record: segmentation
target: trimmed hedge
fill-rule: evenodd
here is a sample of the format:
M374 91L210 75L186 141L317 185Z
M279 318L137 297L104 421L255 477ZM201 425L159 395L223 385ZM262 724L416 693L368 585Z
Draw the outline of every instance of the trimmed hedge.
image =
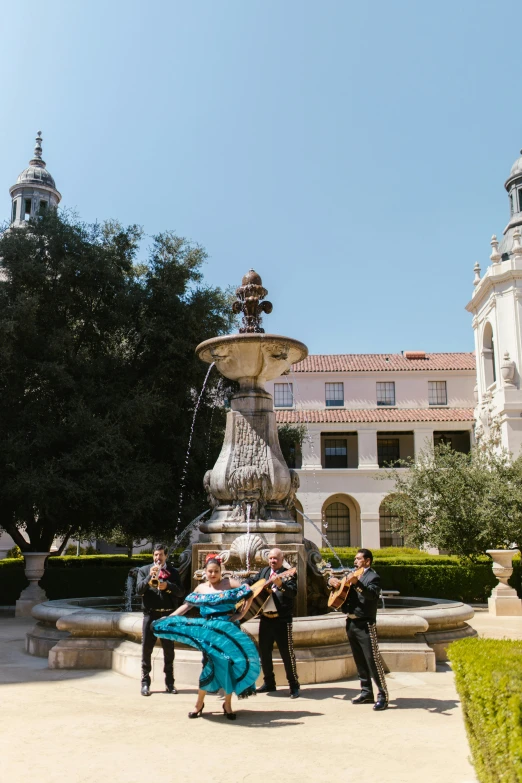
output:
M461 600L468 603L485 602L497 581L492 572L491 560L474 564L464 564L455 557L443 556L427 556L423 553L418 559L401 556L380 559L376 556L375 565L381 577L383 589L398 590L401 595ZM129 557L125 555L104 555L49 557L41 585L50 599L111 595L122 595L125 589L128 570L152 562L151 554ZM13 605L28 583L23 572L23 559L5 559L0 561L0 605ZM522 598L522 565L519 558L513 562L514 570L510 583ZM347 563L353 563L353 556L342 559Z
M398 558L411 560L426 559L438 559L443 556L429 554L425 551L413 548L403 547L387 547L385 548L372 550L375 561L386 559L394 559ZM352 565L355 554L360 550L356 547L335 547L336 551L342 562L346 561ZM327 548L322 548L321 553L325 560L335 560L331 550ZM449 556L451 560L457 559L454 556Z
M152 555L137 555L130 558L125 555L106 555L50 557L47 562L45 572L40 584L50 600L72 597L96 597L106 595L123 595L129 570L134 567L139 567L147 563L152 563ZM21 592L28 584L24 571L24 559L2 559L0 563L0 605L14 605Z
M462 702L465 723L476 773L480 783L522 783L522 641L483 639L474 638L453 642L449 648L449 656L455 675L457 689Z
M461 565L457 564L447 565L383 565L375 566L380 576L383 589L398 590L402 596L412 596L438 598L459 600L468 603L485 603L498 579L492 574L491 564Z
M374 551L374 566L380 575L383 589L397 590L404 596L430 597L460 600L469 603L485 603L497 581L492 571L492 560L486 556L477 563L464 562L456 556L446 555L430 555L419 550L409 550L402 548L388 548ZM517 591L518 595L522 598L522 562L519 555L513 559L513 574L509 582ZM344 565L353 565L353 557L358 549L352 548L343 548L337 550ZM324 558L335 566L335 561L330 551L323 548L321 552Z

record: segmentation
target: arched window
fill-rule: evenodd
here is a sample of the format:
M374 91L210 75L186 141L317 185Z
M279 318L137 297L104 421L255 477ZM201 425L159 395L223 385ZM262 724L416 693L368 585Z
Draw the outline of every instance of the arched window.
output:
M386 507L381 504L379 512L380 540L380 547L404 547L404 537L398 533L394 532L393 527L394 518Z
M324 521L325 533L329 541L332 546L346 547L350 547L350 514L348 506L340 502L333 502L326 508Z
M483 338L483 346L482 351L484 366L484 373L486 388L496 381L495 354L494 339L493 330L491 325L488 321L484 327Z

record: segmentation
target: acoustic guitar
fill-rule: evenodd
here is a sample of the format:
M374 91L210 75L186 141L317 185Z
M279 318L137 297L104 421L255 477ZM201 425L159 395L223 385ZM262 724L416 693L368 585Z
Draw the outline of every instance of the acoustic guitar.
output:
M256 581L250 588L253 594L253 599L254 599L261 595L265 589L269 588L276 578L281 578L284 582L296 573L296 567L293 567L279 574L275 574L271 577L267 579L263 578ZM245 599L237 603L235 608L239 611L241 608Z
M362 567L352 572L342 578L340 586L337 588L333 589L328 599L328 605L330 608L337 609L341 608L345 602L349 592L351 585L347 580L349 576L353 576L360 577L364 572L364 568Z

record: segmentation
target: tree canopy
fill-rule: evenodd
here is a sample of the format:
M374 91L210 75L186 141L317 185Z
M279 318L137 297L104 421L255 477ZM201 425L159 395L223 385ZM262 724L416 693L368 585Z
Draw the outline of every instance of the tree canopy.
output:
M203 283L201 268L206 256L204 250L169 232L153 237L145 263L137 263L142 233L136 225L124 228L114 223L88 225L68 216L52 211L23 228L6 230L0 239L0 524L23 550L49 551L55 536L109 536L118 531L127 538L174 537L180 516L182 526L205 508L202 476L217 454L222 436L223 413L219 404L218 373L211 373L200 406L180 508L181 483L194 408L208 368L193 353L198 342L229 331L232 323L227 293Z
M394 492L383 502L395 519L393 528L404 536L407 543L418 547L431 546L474 560L488 549L522 547L522 456L515 459L491 440L475 447L467 454L454 451L449 444L442 444L432 449L427 449L417 456L415 462L407 465L409 471L387 470L386 477L395 480Z

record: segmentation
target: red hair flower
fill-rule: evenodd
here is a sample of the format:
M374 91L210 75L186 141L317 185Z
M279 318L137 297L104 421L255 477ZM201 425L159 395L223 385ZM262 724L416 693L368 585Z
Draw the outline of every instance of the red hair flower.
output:
M205 560L205 564L206 564L211 560L215 560L219 563L221 564L222 560L220 556L216 553L209 553L208 555L207 553Z

